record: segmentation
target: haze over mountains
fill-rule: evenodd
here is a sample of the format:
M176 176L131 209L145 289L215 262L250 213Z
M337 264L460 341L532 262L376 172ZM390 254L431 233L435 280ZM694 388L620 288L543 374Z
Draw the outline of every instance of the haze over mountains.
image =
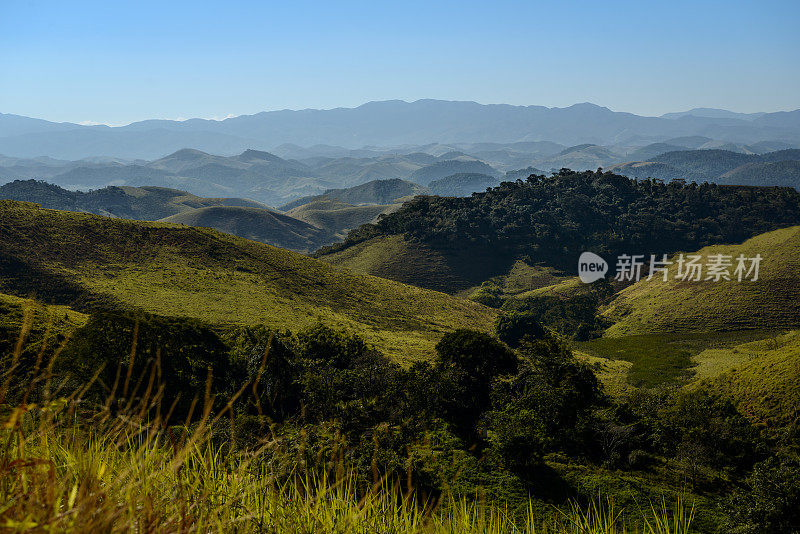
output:
M721 110L697 109L654 118L614 111L589 103L557 108L433 100L428 99L413 102L395 101L371 102L355 108L341 108L326 110L272 111L221 120L191 119L186 121L148 120L117 127L57 123L9 114L0 114L0 154L26 158L44 156L65 159L78 159L101 156L134 159L154 159L186 147L213 153L232 155L248 149L271 150L286 144L306 147L330 145L352 149L440 143L509 143L547 141L569 146L583 144L640 146L677 137L703 136L726 143L752 144L763 141L781 141L791 144L800 143L800 110L771 113L742 114Z

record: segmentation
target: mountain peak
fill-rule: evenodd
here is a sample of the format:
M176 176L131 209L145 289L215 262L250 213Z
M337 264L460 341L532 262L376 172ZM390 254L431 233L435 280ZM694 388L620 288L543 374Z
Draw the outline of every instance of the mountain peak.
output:
M242 160L251 161L257 160L268 161L272 162L283 161L282 158L268 152L251 149L247 149L238 156L238 159Z
M611 111L609 108L602 106L589 102L584 102L582 103L577 103L562 109L566 109L580 111Z
M211 154L195 149L187 148L183 148L165 157L164 159L171 158L183 160L187 160L194 159L198 157L203 157L208 156Z

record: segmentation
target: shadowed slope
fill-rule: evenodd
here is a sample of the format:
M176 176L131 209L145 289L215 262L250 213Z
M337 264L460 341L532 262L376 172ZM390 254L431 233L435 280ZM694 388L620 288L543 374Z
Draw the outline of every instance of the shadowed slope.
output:
M177 214L163 219L161 221L199 227L207 227L248 239L300 252L310 252L331 241L329 234L322 229L287 215L257 208L234 206L217 206L200 208Z

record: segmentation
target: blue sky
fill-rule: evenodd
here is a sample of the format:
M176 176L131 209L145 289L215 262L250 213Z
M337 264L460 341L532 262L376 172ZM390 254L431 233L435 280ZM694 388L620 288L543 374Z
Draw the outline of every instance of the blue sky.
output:
M62 121L120 124L147 118L223 117L277 109L352 107L371 100L429 98L562 107L586 100L616 110L652 115L698 107L718 107L744 112L800 109L800 0L667 1L389 2L294 2L72 1L0 0L0 111Z

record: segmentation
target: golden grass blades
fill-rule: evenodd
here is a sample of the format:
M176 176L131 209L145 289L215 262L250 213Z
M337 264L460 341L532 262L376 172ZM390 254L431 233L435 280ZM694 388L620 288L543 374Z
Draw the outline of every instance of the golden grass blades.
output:
M581 508L575 504L551 519L540 519L531 503L521 517L512 515L505 507L478 499L457 499L447 496L435 506L417 501L415 495L404 494L386 480L364 494L360 492L351 474L335 480L322 475L303 475L280 481L272 475L269 464L258 457L229 454L224 446L193 442L176 452L162 435L156 438L141 433L122 442L103 429L54 424L47 432L28 432L30 420L15 428L1 431L7 459L0 470L0 530L11 532L35 531L48 532L175 532L442 533L659 534L680 534L689 533L695 510L679 500L670 510L666 502L652 506L644 525L627 530L620 511L612 502L598 499ZM179 465L173 461L179 456L183 458Z
M651 519L645 518L645 523L648 534L687 534L691 532L691 525L693 521L695 513L695 509L694 504L688 505L684 502L684 498L679 496L675 502L672 510L668 510L667 502L663 499L657 507L651 503L650 507L651 513Z

